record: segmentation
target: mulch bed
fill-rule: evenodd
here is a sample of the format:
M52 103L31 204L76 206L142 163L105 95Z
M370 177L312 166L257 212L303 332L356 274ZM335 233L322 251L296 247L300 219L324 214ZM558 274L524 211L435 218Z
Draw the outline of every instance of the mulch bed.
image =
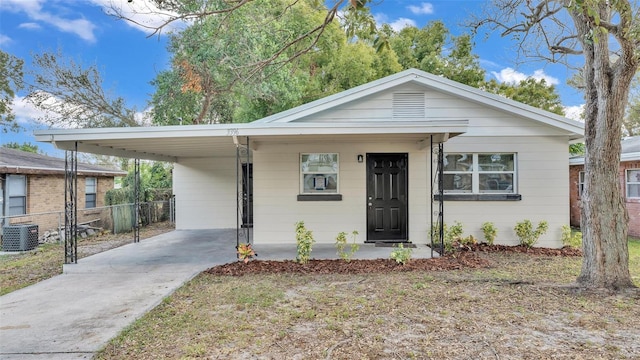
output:
M277 261L271 260L253 260L247 263L239 261L218 266L209 269L204 272L213 275L239 276L253 274L293 273L298 274L355 274L393 272L426 271L433 271L454 270L468 268L486 268L491 266L491 262L482 256L481 253L513 252L544 256L581 256L581 250L567 247L560 249L538 248L528 248L521 246L512 246L478 244L461 247L455 254L432 259L411 259L405 266L390 259L360 260L352 260L348 262L344 260L311 260L306 264L300 264L292 260Z

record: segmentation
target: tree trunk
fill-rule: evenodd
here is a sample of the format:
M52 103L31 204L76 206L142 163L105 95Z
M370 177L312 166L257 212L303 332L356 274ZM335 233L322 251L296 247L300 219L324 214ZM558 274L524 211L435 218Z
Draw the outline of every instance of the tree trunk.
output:
M585 94L586 105L585 114L585 186L582 198L581 225L583 236L583 262L581 272L577 280L578 284L586 287L618 289L634 286L629 273L628 235L628 216L619 178L620 145L623 116L631 81L637 69L637 63L623 56L612 63L609 52L609 42L606 35L589 42L589 36L595 37L590 19L583 13L574 12L572 15L581 39L587 39L583 44L585 60L584 72L586 89ZM609 11L606 4L599 8L601 18L609 19Z

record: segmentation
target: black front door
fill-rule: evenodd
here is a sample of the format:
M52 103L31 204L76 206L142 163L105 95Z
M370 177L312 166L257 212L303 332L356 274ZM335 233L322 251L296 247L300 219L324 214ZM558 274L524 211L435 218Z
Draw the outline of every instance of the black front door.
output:
M386 153L388 154L367 154L367 221L368 225L367 242L400 242L407 241L408 224L407 220L408 210L408 154Z

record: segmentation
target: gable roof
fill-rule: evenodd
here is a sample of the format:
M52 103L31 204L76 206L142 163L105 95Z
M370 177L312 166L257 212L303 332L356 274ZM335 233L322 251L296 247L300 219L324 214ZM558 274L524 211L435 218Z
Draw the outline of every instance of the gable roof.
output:
M183 157L236 156L236 146L250 138L254 150L257 143L264 141L305 141L310 138L330 141L381 138L403 137L425 146L430 141L438 142L467 132L469 120L465 118L421 118L404 121L379 121L337 122L326 123L296 121L362 98L406 84L415 84L505 112L558 129L571 140L583 139L584 124L539 109L415 69L410 69L258 120L250 123L119 128L69 129L38 130L34 133L37 141L49 142L61 149L117 156L174 162Z
M0 174L63 174L65 171L65 159L13 149L0 147ZM121 176L125 176L127 172L97 165L82 163L77 163L78 175L108 176L106 177Z
M264 118L253 122L255 124L282 123L290 123L300 119L343 104L357 100L405 84L415 84L447 94L492 108L519 116L567 131L570 135L570 140L582 139L584 132L584 123L563 117L553 113L540 109L491 93L438 76L416 69L409 69L353 88L279 113Z

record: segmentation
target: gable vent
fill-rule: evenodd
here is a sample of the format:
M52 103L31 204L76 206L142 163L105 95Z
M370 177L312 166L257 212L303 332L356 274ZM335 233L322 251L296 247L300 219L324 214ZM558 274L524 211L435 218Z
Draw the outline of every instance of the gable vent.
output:
M425 118L426 114L425 107L425 97L424 93L393 93L392 116L395 119L420 118Z

